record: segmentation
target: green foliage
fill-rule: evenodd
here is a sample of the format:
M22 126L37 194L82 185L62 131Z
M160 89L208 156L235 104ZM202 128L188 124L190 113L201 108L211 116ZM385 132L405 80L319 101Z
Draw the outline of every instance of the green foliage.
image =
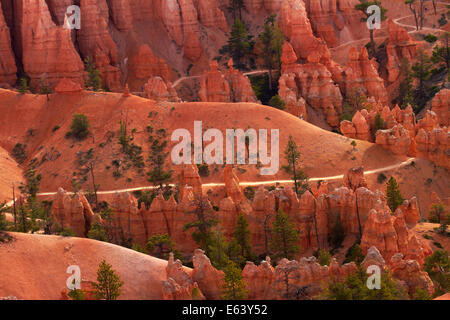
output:
M220 51L221 55L227 53L233 58L233 60L237 68L243 68L242 60L248 56L251 53L253 45L251 38L252 37L248 35L246 26L238 17L233 24L228 42Z
M416 113L422 109L426 105L427 101L433 96L432 89L428 83L431 77L431 73L432 65L430 58L423 50L419 48L416 60L418 61L412 66L412 76L417 79L418 83L415 92L415 100L417 103Z
M167 138L167 134L165 129L160 129L155 132L151 128L148 130L150 135L149 137L150 149L148 160L151 168L147 173L148 178L146 179L150 182L155 186L157 186L160 192L164 195L168 195L171 193L169 184L172 178L172 170L165 171L165 164L168 154L165 150L168 143Z
M375 5L379 7L381 12L381 19L382 21L386 20L387 16L386 15L387 9L383 7L381 1L375 0L369 1L371 0L359 0L359 3L355 5L354 9L361 11L364 15L364 18L360 18L362 22L366 22L368 19L372 14L371 14L367 12L367 8L373 5ZM374 34L374 30L373 29L369 29L370 39L369 47L368 47L370 56L374 56L375 55L376 47L373 34Z
M229 0L229 2L228 11L232 13L233 19L234 20L236 20L238 16L240 20L241 18L242 20L242 10L245 6L243 2L243 0Z
M93 287L95 296L99 299L108 300L116 300L120 296L121 292L121 288L123 284L116 272L111 268L113 267L104 260L100 264L97 273L97 282L92 282Z
M71 126L70 129L71 129L66 135L67 137L72 136L79 140L83 140L89 135L90 131L90 124L88 119L86 115L82 114L74 114L72 120Z
M335 249L339 248L341 245L346 236L344 228L339 218L338 218L330 231L329 237L328 240L329 244Z
M277 94L278 95L275 95L270 99L269 104L271 106L278 109L283 110L285 109L286 104L282 98Z
M71 229L67 227L65 228L63 228L59 234L60 235L64 237L74 237L76 236L75 232Z
M270 244L271 249L274 254L275 258L282 259L280 258L294 259L296 254L300 251L300 246L298 245L299 239L299 232L295 229L295 224L291 222L288 216L281 210L275 215L275 219L272 224L272 238Z
M431 297L426 290L422 289L418 287L417 287L413 296L413 300L429 300L433 299Z
M0 204L0 232L3 231L7 230L9 224L7 223L6 218L4 214L4 213L7 209L6 205L6 201L5 201L1 203Z
M198 172L201 177L208 177L210 173L209 167L208 164L204 163L202 164L197 164Z
M151 204L156 196L156 193L152 190L148 190L146 191L140 192L137 198L138 204L138 208L140 209L142 205L143 204L144 204L146 209L148 210L150 208Z
M149 254L146 248L137 243L133 243L133 244L131 248L132 250L145 254Z
M272 82L273 84L272 70L281 70L281 62L282 48L284 41L284 36L276 20L276 15L272 14L265 20L262 31L259 35L258 40L259 56L263 67L269 69L269 88L272 89Z
M450 64L450 54L449 43L450 33L446 32L442 37L441 35L442 42L442 46L436 45L433 49L431 60L432 62L444 67L447 71L447 73L449 72Z
M424 40L430 43L433 43L437 41L437 37L435 35L431 34L428 34L424 36Z
M438 20L438 23L440 27L445 26L448 22L446 18L445 14L441 14L441 16Z
M382 272L381 277L381 288L372 290L367 287L367 281L368 275L360 266L357 271L349 275L343 282L334 278L329 282L328 286L322 295L324 299L331 300L402 300L407 297L407 293L402 288L402 287L395 282L390 274L386 272Z
M134 167L139 169L144 167L145 165L142 154L142 148L139 146L131 142L134 138L132 136L128 136L127 125L125 121L122 120L119 122L120 126L119 133L118 142L122 147L122 152L127 156L127 160L131 161ZM132 129L132 135L134 132Z
M258 100L260 100L262 104L267 105L269 105L269 102L272 97L278 93L278 86L276 82L270 89L270 80L269 76L264 74L265 75L257 75L249 76L253 90Z
M382 130L386 129L386 127L385 123L383 119L379 113L377 113L375 117L374 124L374 130L375 134L378 130Z
M27 156L26 151L26 145L20 144L22 143L17 143L14 147L12 151L12 154L19 164L22 164L25 160Z
M229 245L222 231L218 228L213 228L210 232L208 237L207 244L207 255L210 259L212 264L215 268L220 270L224 270L230 261L229 254L228 256Z
M395 213L396 209L402 204L404 200L401 194L400 189L396 180L393 176L388 180L386 192L387 203L392 213Z
M399 93L398 100L400 108L403 109L410 105L413 107L415 106L414 95L413 81L413 77L410 64L408 59L402 58L401 62L400 71L400 75L401 81L399 85Z
M25 77L21 77L19 81L19 86L18 90L20 94L24 94L28 92L29 88L28 83L28 79Z
M355 264L360 265L364 259L365 257L362 250L359 245L360 244L356 243L350 247L347 252L345 258L344 263L355 262Z
M242 273L239 267L234 264L233 262L229 262L224 269L225 276L224 277L224 284L222 292L222 299L227 300L244 300L248 298L248 292L246 289L246 284L242 277Z
M82 290L78 289L73 289L68 293L68 297L72 299L73 300L86 300L86 292Z
M445 212L445 208L444 205L441 203L434 203L433 205L432 203L432 208L430 212L429 213L429 218L430 222L436 223L440 223L442 218L445 218L441 215Z
M99 91L102 87L102 81L100 77L100 72L96 67L94 63L90 57L89 57L85 59L85 70L86 70L88 74L88 78L86 82L86 88L90 89L94 91Z
M87 235L88 238L100 241L107 242L108 242L108 235L106 229L102 224L98 223L94 223Z
M331 262L331 255L329 251L325 249L320 249L318 253L318 263L323 266L329 266Z
M298 163L300 159L301 154L297 147L296 143L291 135L289 138L288 143L285 150L285 158L288 165L283 167L288 173L292 173L292 177L294 181L294 188L297 195L299 197L309 188L307 180L308 180L308 177L300 167L298 167Z
M245 196L246 196L247 199L252 200L253 200L255 193L255 189L253 187L249 186L247 186L243 191Z
M385 182L387 178L385 174L383 173L379 173L377 177L377 181L380 185L381 184Z
M242 213L238 215L237 223L234 232L234 237L239 245L241 249L240 255L248 261L253 260L254 256L252 252L250 243L251 233L248 222L245 216Z
M173 253L176 259L182 259L182 257L178 250L175 249L176 245L172 240L168 234L156 234L151 237L148 241L146 245L146 249L150 254L162 259L168 260L170 253Z
M39 93L42 95L47 95L52 93L52 91L46 79L45 78L41 78L40 81L40 86Z
M424 269L429 275L433 282L435 286L435 291L434 296L438 296L450 291L450 261L449 256L447 251L443 250L437 250L430 256L426 257L424 265Z

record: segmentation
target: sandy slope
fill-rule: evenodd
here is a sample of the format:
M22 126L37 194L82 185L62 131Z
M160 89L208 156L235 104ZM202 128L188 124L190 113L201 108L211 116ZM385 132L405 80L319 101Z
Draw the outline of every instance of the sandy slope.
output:
M23 179L22 174L22 170L6 150L0 147L0 202L12 199L12 184L14 183L17 187Z
M70 275L65 272L69 265L78 265L81 270L82 281L95 281L98 264L104 259L114 267L124 284L121 299L161 299L162 295L161 288L161 281L166 279L166 270L167 262L162 260L111 244L87 239L12 233L14 240L6 244L0 244L0 297L11 296L24 299L59 299L62 291L66 289L66 280Z
M123 177L117 180L113 177L112 161L125 158L117 141L120 120L128 119L128 130L136 129L133 142L143 148L143 157L147 158L148 142L147 125L156 128L166 128L169 136L176 128L185 128L193 132L194 120L203 120L203 129L216 128L222 131L232 128L280 129L280 161L284 163L284 150L290 135L294 137L302 153L302 158L307 174L313 177L341 175L351 167L362 164L368 170L391 165L404 161L406 157L396 157L374 144L359 140L355 152L350 144L351 139L318 128L289 114L270 107L247 103L166 103L159 105L152 101L137 97L123 98L121 94L85 93L71 96L63 95L52 95L48 103L44 96L27 95L21 96L13 92L0 89L0 114L6 115L0 119L0 145L10 151L16 143L27 143L28 160L37 158L39 171L43 176L41 192L53 192L60 186L71 190L71 178L78 167L76 154L94 148L98 164L95 169L96 179L100 182L100 190L113 190L146 185L145 174L140 174L134 169L128 170ZM69 128L73 113L82 113L87 115L91 121L93 135L81 143L64 137ZM255 166L243 165L239 171L241 181L258 181L290 178L281 169L276 176L261 176ZM204 182L223 182L221 175L222 165L214 165L209 169L212 173ZM52 160L42 161L44 154L49 154ZM92 188L90 179L84 188ZM57 125L61 128L55 131L51 130ZM26 133L33 128L33 136Z

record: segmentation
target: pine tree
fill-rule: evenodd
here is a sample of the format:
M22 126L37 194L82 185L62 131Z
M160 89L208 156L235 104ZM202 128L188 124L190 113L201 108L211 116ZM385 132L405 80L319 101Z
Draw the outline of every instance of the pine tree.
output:
M381 116L380 113L377 113L375 117L374 124L374 133L375 133L379 130L384 130L386 128L384 120Z
M223 270L226 268L230 261L228 254L227 255L228 249L228 243L222 231L218 227L211 230L208 238L207 255L210 259L212 264L216 269Z
M355 5L354 9L361 11L365 16L366 17L361 19L362 22L367 22L368 18L372 15L367 12L367 8L373 5L375 5L379 7L381 12L381 21L382 21L386 20L387 16L386 15L387 9L383 7L380 1L375 0L371 1L367 0L359 0L359 4ZM376 45L374 39L374 29L369 29L370 39L370 44L371 50L370 55L374 57L376 50Z
M431 70L432 64L429 57L423 50L419 48L417 56L417 62L413 65L412 69L413 73L413 77L417 79L418 83L417 87L415 91L415 95L418 107L423 108L430 97L429 94L429 86L427 82L431 77ZM420 111L419 109L415 112Z
M275 215L275 220L272 225L272 237L271 246L276 258L282 258L293 259L295 255L299 252L300 248L298 244L299 240L299 233L296 229L294 224L290 220L288 216L281 210Z
M252 260L253 256L253 254L251 248L250 239L251 233L249 227L248 221L247 220L243 214L239 214L237 221L236 228L235 226L234 236L238 244L240 245L241 249L241 256L245 258L247 260Z
M272 71L281 69L281 62L282 48L284 41L284 36L276 20L276 15L273 14L266 19L263 26L263 30L259 36L260 57L263 62L263 66L269 70L269 89L271 92L274 81Z
M301 154L298 150L297 146L292 136L289 136L288 144L285 150L285 158L288 164L288 165L283 168L288 172L293 174L294 186L295 192L299 198L308 188L307 177L303 170L298 167L298 163L300 159Z
M25 94L29 90L28 81L26 77L21 77L23 78L20 78L19 86L18 90L20 94Z
M167 134L164 129L159 129L154 135L152 130L149 137L150 147L150 151L148 161L152 169L147 173L149 182L158 187L160 192L167 197L171 194L169 184L172 178L172 170L166 171L164 167L168 154L165 150L168 142L166 138Z
M146 249L150 254L162 259L168 260L170 253L173 253L176 259L183 258L179 251L175 249L177 244L173 241L168 234L156 234L151 237L148 241L146 245Z
M402 79L399 86L399 95L398 99L400 108L403 109L409 105L413 106L415 105L414 100L414 94L412 82L412 77L411 68L408 59L402 58L401 62L400 73L400 78Z
M320 249L318 253L318 263L323 266L329 266L331 262L331 255L329 251L325 249Z
M2 202L4 203L0 203L0 232L6 230L8 226L8 224L5 217L4 213L7 209L6 205L6 201Z
M245 6L243 2L243 0L229 0L229 5L228 9L232 14L234 22L238 17L241 21L242 19L242 10Z
M224 270L225 274L224 281L224 285L222 293L222 299L227 300L244 300L248 298L248 293L246 289L246 284L242 277L242 272L233 262L229 262L227 266L226 266Z
M89 57L85 59L85 70L86 70L88 74L88 78L86 82L86 87L91 89L94 91L98 91L101 89L102 85L102 81L100 77L100 71L98 70L90 57Z
M245 25L240 19L236 19L232 27L230 37L227 44L223 49L225 51L229 53L236 65L238 69L242 68L242 61L251 51L252 45Z
M99 299L108 300L116 300L120 296L121 292L121 288L123 284L116 272L111 268L113 267L104 260L100 264L97 273L97 282L92 282L93 287L95 296Z
M450 261L448 252L444 250L437 250L430 256L426 257L424 265L424 270L428 273L430 277L433 281L435 288L435 296L441 295L450 291Z
M450 53L449 42L450 34L449 32L445 32L443 36L441 36L442 42L442 46L436 45L433 49L431 60L433 62L444 66L448 74L450 67Z
M387 203L392 213L394 213L398 207L402 204L404 200L402 196L397 182L395 178L391 177L387 183L387 187L386 192Z

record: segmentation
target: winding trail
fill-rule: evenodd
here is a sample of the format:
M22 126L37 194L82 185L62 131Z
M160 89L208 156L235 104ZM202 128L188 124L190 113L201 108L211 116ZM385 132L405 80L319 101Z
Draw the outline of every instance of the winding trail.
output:
M395 164L371 170L364 171L364 175L369 175L391 170L395 169L409 165L413 161L417 158L410 158L405 161ZM240 186L255 186L279 184L291 184L295 182L292 180L270 180L268 181L244 182L239 182ZM146 186L142 187L137 187L133 188L119 189L107 191L98 191L97 194L100 195L106 195L110 194L130 192L155 189L157 187L151 186ZM344 174L339 175L323 177L318 177L310 178L309 181L326 181L339 180L344 178ZM225 186L225 183L208 183L202 184L202 188L219 187ZM44 193L39 193L38 196L49 196L56 195L58 192L48 192ZM170 186L174 187L176 185L172 184ZM72 192L68 192L68 194L73 194ZM8 204L12 204L11 200Z

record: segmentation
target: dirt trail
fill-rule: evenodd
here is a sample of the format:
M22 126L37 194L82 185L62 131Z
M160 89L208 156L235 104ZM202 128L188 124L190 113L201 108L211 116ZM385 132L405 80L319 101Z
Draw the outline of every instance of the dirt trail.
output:
M370 170L364 172L365 175L369 175L399 168L408 165L417 158L410 158L405 161L392 165ZM151 186L146 186L142 187L139 187L123 189L119 189L107 191L98 191L97 194L100 195L105 195L119 193L130 192L155 189L157 187ZM271 180L269 181L245 182L240 182L240 186L254 186L280 184L289 184L295 182L292 180ZM324 177L318 177L310 178L309 181L324 181L339 180L344 178L344 174L340 175ZM202 185L203 188L218 187L225 186L225 183L208 183ZM56 192L48 192L44 193L39 193L38 196L49 196L56 195ZM170 186L174 187L176 185L172 184ZM12 201L8 203L12 205ZM72 194L70 191L68 194Z

